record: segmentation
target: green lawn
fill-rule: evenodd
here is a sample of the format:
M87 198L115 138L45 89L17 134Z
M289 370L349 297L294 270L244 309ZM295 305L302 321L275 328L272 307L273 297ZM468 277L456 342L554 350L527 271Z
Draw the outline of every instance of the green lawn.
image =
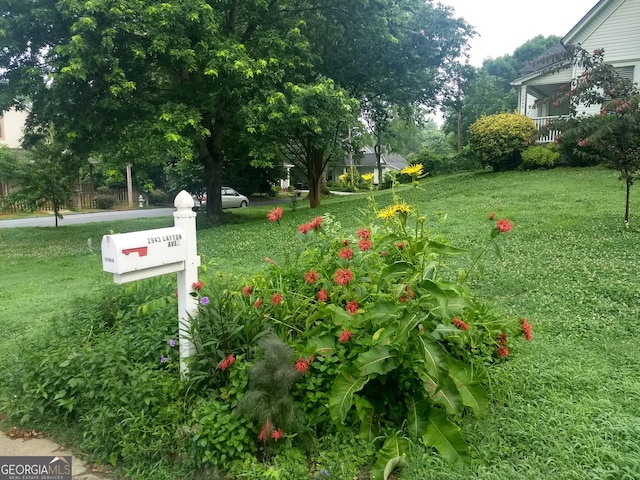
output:
M640 337L636 334L640 313L640 229L634 225L640 217L640 192L632 190L631 228L623 228L624 188L614 172L601 169L558 169L550 171L460 175L423 180L419 203L434 232L439 229L436 212L449 214L441 230L457 244L471 246L493 225L486 219L489 210L513 221L514 229L502 238L502 258L489 256L485 261L485 278L473 278L472 289L494 302L499 310L530 319L535 335L533 342L516 341L509 360L495 369L490 388L494 402L487 417L480 419L466 418L463 429L474 460L464 468L454 469L416 447L410 467L404 468L401 479L628 479L640 478ZM21 344L46 329L50 318L61 313L71 297L112 282L109 275L101 271L99 244L103 234L169 226L171 218L52 228L3 229L0 244L0 368L7 372L20 352ZM369 209L367 195L328 198L319 209L310 211L303 201L294 213L286 207L280 227L269 224L265 217L266 207L235 211L227 226L199 229L198 249L208 267L244 275L259 270L267 258L283 263L294 246L294 228L316 215L331 212L346 232L359 223L359 210ZM377 196L379 206L392 201L388 191Z

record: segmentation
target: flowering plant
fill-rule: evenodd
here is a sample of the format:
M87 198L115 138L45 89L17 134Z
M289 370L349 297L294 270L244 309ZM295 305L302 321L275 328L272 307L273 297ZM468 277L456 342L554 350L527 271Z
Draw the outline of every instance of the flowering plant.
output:
M373 222L345 235L340 225L328 214L299 227L297 235L302 246L296 259L285 267L272 263L266 275L254 279L248 304L255 299L280 295L277 304L264 311L264 318L271 322L275 331L297 350L296 368L305 378L299 389L307 415L317 427L330 420L337 425L359 423L361 435L372 440L385 431L395 430L405 423L411 436L435 448L451 462L461 462L467 457L466 444L455 421L468 411L483 416L488 408L488 396L484 386L487 365L507 355L509 334L520 331L515 320L497 314L474 296L465 282L468 272L456 279L444 278L442 273L447 258L467 253L429 235L417 203L410 205L394 195L393 204L378 209L372 196ZM491 229L485 246L472 257L472 270L498 236L511 230L512 222L501 218ZM384 444L371 476L378 478L392 459L388 454L391 446ZM423 174L421 165L414 165L406 173L414 177L414 189L420 188L417 179ZM523 321L521 327L528 339L532 336L530 324ZM387 441L392 443L398 440L393 434ZM323 409L327 403L329 407L329 417Z

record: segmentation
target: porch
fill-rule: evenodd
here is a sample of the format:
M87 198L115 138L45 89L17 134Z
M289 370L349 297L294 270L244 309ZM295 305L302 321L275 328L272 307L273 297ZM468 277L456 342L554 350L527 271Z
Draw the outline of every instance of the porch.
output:
M561 115L557 115L553 116L533 117L532 119L535 124L536 130L540 131L549 125L555 120L564 117ZM546 144L554 142L561 134L561 130L553 130L549 129L542 135L537 139L537 143L542 144Z

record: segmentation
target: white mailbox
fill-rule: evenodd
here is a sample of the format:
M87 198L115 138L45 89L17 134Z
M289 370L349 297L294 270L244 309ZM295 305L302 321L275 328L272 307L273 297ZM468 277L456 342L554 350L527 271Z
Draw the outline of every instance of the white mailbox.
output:
M114 274L114 282L123 283L168 273L178 272L184 270L187 257L187 243L183 229L179 227L166 228L103 236L101 247L102 255L103 270Z

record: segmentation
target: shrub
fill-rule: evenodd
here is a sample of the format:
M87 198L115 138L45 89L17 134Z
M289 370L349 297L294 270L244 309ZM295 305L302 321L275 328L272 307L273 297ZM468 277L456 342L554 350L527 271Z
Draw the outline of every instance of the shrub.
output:
M115 204L115 199L113 196L109 195L98 195L94 198L96 206L96 207L100 209L108 209L112 208Z
M504 113L488 116L483 116L469 127L469 144L472 151L484 166L490 166L496 171L516 169L521 161L520 154L532 140L536 129L533 120L526 116L514 113Z
M492 228L483 246L473 253L471 270L459 273L457 278L441 278L440 270L451 255L461 255L463 251L428 236L424 223L426 219L406 203L394 197L394 204L377 210L371 227L358 229L354 236L343 237L330 216L319 217L299 227L297 236L302 245L296 257L284 265L273 265L268 274L254 279L251 294L265 301L257 306L265 318L273 318L273 329L297 351L296 367L304 376L304 383L296 390L303 397L302 404L316 431L328 431L336 425L358 429L362 437L373 441L381 436L386 438L372 471L378 477L398 457L391 452L408 448L408 441L395 433L408 424L408 435L438 449L442 456L455 463L467 458L466 446L455 420L470 410L481 416L488 407L488 396L483 386L489 365L508 355L508 337L519 330L513 319L499 315L473 295L466 283L469 274L489 248L495 249L498 236L511 229L511 223L502 219ZM414 165L404 170L414 181L422 175L422 165Z
M552 168L559 159L560 155L554 146L544 146L539 145L535 146L531 146L521 153L522 161L521 168L526 170L539 169Z
M156 189L149 191L148 195L148 199L149 205L158 206L172 206L172 199L169 194L161 190Z

